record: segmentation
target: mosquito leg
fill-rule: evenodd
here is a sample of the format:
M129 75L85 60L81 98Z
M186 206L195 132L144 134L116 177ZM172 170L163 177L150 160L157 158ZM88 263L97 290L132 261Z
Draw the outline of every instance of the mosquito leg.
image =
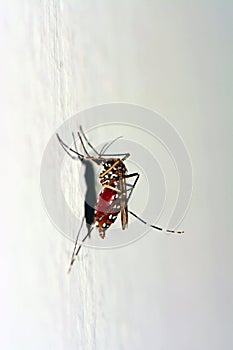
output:
M71 158L76 160L78 159L83 160L85 158L84 155L80 154L80 153L74 150L64 143L60 137L59 134L56 134L57 137L59 142L64 150ZM72 152L76 155L75 156L70 153L71 152Z
M72 131L73 144L74 142L74 147L77 153L78 153L78 150L76 141L74 133ZM82 161L83 163L84 158L79 157L80 161Z
M72 258L70 263L69 268L67 272L68 273L70 273L72 267L74 263L77 258L78 255L81 249L82 245L83 244L80 244L76 252L77 253L73 253ZM82 240L82 243L89 237L91 233L94 228L94 226L88 230L88 232Z
M78 135L82 145L84 151L89 158L90 156L90 155L85 147L84 143L83 142L82 138L79 132L78 131Z
M133 177L137 177L136 178L133 184L131 185L132 184L127 184L125 185L132 187L125 191L130 191L130 193L127 199L126 203L128 203L129 200L135 187L138 180L140 176L140 174L138 173L131 173L133 174L126 175L123 177L124 179ZM121 190L118 189L109 185L103 185L103 187L109 188L121 193ZM113 166L108 169L104 174L102 174L103 176L108 173L111 169L112 168L116 165L117 161L113 164ZM119 181L118 179L117 181Z
M99 157L91 157L87 151L85 147L81 136L79 132L78 133L80 140L87 157L86 157L78 152L78 151L71 148L63 142L58 133L56 135L59 141L59 142L65 151L71 158L76 160L78 157L81 161L82 160L86 158L87 160L100 161L105 160L105 159L102 155L98 153L90 143L82 130L82 128L80 128L82 133L82 135L87 143L93 150L98 156ZM104 154L105 157L121 156L125 156L121 159L121 161L125 161L130 155L129 153L121 153L117 154ZM105 151L109 148L111 144L121 137L121 136L114 140L109 144L104 145ZM75 147L77 150L77 146L75 140L74 138ZM75 154L75 156L70 153L71 152Z
M56 134L59 141L59 142L64 150L71 158L75 160L79 159L82 160L86 159L87 160L91 160L95 162L99 165L101 162L105 160L105 158L99 157L86 157L78 152L71 148L63 142L58 134ZM75 156L70 153L71 152L72 152L76 155Z
M133 212L129 210L128 211L128 212L140 221L146 225L148 225L148 226L158 230L161 231L169 233L178 234L182 234L185 232L183 231L179 231L164 229L160 227L150 224L148 224L148 223ZM129 200L135 187L138 180L140 176L140 174L136 173L131 173L133 174L126 175L125 178L136 177L136 178L133 184L132 185L126 184L132 188L128 189L130 190L130 192L127 199L127 204Z
M138 180L140 176L140 174L138 173L130 173L132 174L125 175L124 178L126 179L127 178L136 177L135 181L134 181L133 185L130 185L134 187L135 187Z
M121 160L121 161L125 161L130 155L130 153L120 153L118 154L104 154L104 157L111 157L120 156L124 156Z
M112 141L110 144L105 144L103 148L102 148L100 153L98 153L95 149L90 143L86 137L86 136L83 131L81 127L80 128L82 132L82 135L87 143L94 151L98 156L98 159L105 159L101 156L105 155L102 153L104 149L106 151L117 139L121 138L121 136ZM91 157L86 148L84 144L81 136L79 132L78 131L78 135L85 153L90 160L91 158L93 159L91 160L96 159L96 157ZM113 156L122 155L127 156L125 159L125 157L121 160L123 161L130 155L128 154L112 154L107 156Z
M78 231L74 247L72 255L71 260L72 261L75 255L75 253L77 245L78 239L84 223L84 218L83 216L82 221L80 227Z
M121 136L120 136L115 139L109 143L106 143L102 148L100 152L97 151L90 142L86 136L84 132L82 127L80 125L80 131L82 136L90 148L100 157L102 157L108 148L116 141L121 138L123 137ZM113 154L109 156L114 156L114 154ZM127 155L125 154L119 154L122 155ZM118 155L117 153L116 155Z
M129 210L128 212L140 221L146 225L148 225L150 227L160 231L174 234L182 234L185 232L183 231L178 231L165 229L151 224L149 224L144 220L137 215L133 212Z
M78 152L77 144L76 141L75 137L74 132L72 132L72 136L75 148L76 152Z
M97 153L97 150L95 149L87 138L84 132L83 131L82 127L80 127L80 130L82 135L86 142L89 146L99 157L103 156L107 149L115 142L119 139L123 137L121 136L120 136L115 139L109 143L106 143L102 148L99 153L98 151Z
M124 176L125 180L127 178L135 177L135 180L133 184L132 185L130 184L126 184L132 188L128 189L130 190L130 192L127 199L127 204L129 200L135 187L136 187L136 183L138 182L140 175L139 173L131 173L133 174L126 175Z
M92 145L87 138L81 126L80 127L80 131L84 139L90 148L99 156L101 155L97 152L97 151Z

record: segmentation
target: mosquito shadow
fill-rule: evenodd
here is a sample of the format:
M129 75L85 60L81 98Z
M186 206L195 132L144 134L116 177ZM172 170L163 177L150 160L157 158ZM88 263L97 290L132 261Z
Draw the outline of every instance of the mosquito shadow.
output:
M84 174L87 191L86 189L86 191L84 205L84 215L88 232L90 229L92 224L94 223L95 207L97 201L97 197L95 187L95 174L93 165L91 161L83 160L82 159L82 163L85 167L85 176Z
M94 222L95 208L96 203L97 199L95 187L95 174L93 164L90 160L85 160L85 158L83 157L79 157L79 159L82 163L82 164L85 168L85 172L84 176L87 190L86 191L84 203L84 219L86 222L86 226L90 237L90 233L92 230L92 226ZM74 133L72 133L74 143L76 151L77 153L78 151Z

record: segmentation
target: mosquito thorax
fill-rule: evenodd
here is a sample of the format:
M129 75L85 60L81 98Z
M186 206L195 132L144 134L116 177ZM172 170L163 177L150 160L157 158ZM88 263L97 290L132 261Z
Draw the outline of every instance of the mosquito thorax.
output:
M106 171L108 169L113 165L114 165L114 163L119 159L105 159L102 163L102 164Z

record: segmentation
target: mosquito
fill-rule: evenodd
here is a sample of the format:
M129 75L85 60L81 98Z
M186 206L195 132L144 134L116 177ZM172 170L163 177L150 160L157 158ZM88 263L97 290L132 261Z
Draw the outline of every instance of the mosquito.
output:
M105 154L107 150L119 137L108 144L105 144L101 151L99 152L94 148L87 138L81 127L80 128L80 133L78 130L78 136L82 146L85 155L78 152L76 143L73 135L75 150L64 143L58 134L56 134L59 142L64 150L72 159L87 160L95 162L98 165L103 167L102 171L99 175L100 184L102 185L102 190L97 200L95 207L93 222L85 237L82 239L82 243L86 240L95 226L97 227L101 238L104 239L106 235L106 231L112 226L120 214L121 219L121 226L124 231L127 227L128 223L128 213L144 224L156 230L173 234L182 234L185 232L166 229L148 223L133 212L128 209L128 203L134 189L139 179L140 175L138 172L128 174L125 162L131 155L127 153ZM81 244L77 247L78 243L78 239L84 220L83 218L82 224L79 230L68 271L69 273L78 255L82 245ZM91 156L88 151L83 141L92 149L96 156ZM125 181L130 178L133 179L133 184L129 184Z

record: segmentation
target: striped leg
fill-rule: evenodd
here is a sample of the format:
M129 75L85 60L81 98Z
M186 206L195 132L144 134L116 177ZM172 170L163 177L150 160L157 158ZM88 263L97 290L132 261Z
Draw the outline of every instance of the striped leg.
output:
M182 234L185 232L183 231L178 231L166 229L150 224L149 224L144 220L137 215L133 212L129 210L128 212L140 221L146 225L157 230L164 232L175 234Z
M160 231L175 234L182 234L185 232L183 231L178 231L166 229L150 224L148 224L148 223L133 212L129 210L128 209L128 213L129 213L137 219L146 225L147 225L150 227ZM128 175L127 174L124 178L136 177L136 178L133 184L133 185L126 184L129 186L131 186L130 193L127 199L127 204L129 200L135 187L140 175L137 173L133 173Z
M80 227L79 232L77 236L77 238L76 240L74 249L71 260L67 273L69 274L75 261L77 258L82 246L82 244L79 245L77 249L77 251L76 249L77 245L78 239L81 229L83 225L84 220L83 218L82 223ZM94 226L90 228L89 228L87 233L83 239L82 238L82 243L86 241L85 240L89 237L91 233L94 228ZM76 252L74 251L76 250Z

